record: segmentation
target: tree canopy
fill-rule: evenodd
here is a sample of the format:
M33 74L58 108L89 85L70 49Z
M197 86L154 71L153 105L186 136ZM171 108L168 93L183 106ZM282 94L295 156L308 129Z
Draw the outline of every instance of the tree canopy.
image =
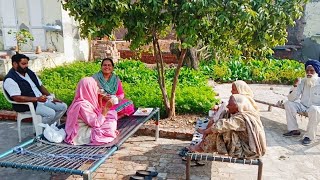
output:
M200 41L209 46L215 54L217 58L226 59L232 55L251 57L264 57L272 53L272 48L285 43L287 34L286 29L288 25L294 25L294 21L302 15L303 7L305 0L293 0L289 1L283 0L119 0L115 1L101 0L68 0L63 3L63 7L79 22L82 37L96 37L111 36L114 29L121 27L128 29L125 39L131 42L131 48L135 49L143 45L153 43L153 52L157 60L158 80L163 97L163 101L169 116L174 116L175 108L175 91L178 80L179 73L186 53L186 49L197 45ZM176 31L176 37L180 42L181 50L181 54L178 59L175 75L172 83L172 87L170 96L167 95L166 82L164 78L164 64L158 40L172 30Z

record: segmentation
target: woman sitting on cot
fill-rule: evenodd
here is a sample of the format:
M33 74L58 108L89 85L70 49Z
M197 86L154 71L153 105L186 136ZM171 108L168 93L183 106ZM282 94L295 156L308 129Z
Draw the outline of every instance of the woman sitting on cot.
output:
M86 144L91 145L99 145L111 142L116 138L118 134L117 127L117 113L115 110L111 110L114 104L113 99L109 99L103 106L102 103L102 98L104 97L99 95L100 92L97 83L94 78L90 77L85 77L78 83L74 99L68 110L66 124L65 129L67 136L65 139L65 142L75 145L82 145Z
M103 101L105 102L111 99L112 98L117 98L119 101L119 103L114 105L109 109L113 110L116 110L118 114L119 119L123 117L123 116L127 116L131 115L134 111L134 107L133 102L124 98L125 94L123 89L122 84L118 76L113 72L114 68L114 64L112 59L108 58L106 58L102 60L101 65L101 70L97 73L93 75L93 77L98 83L99 88L100 86L100 90L104 96Z
M240 94L245 96L250 102L254 108L258 111L258 108L256 103L253 98L253 92L252 90L246 82L241 80L236 80L238 81L234 81L232 84L231 94ZM213 123L219 119L220 118L227 117L229 116L227 110L226 105L227 107L227 101L221 101L223 102L219 105L215 105L212 109L213 113L213 116L209 122L207 126L207 129L211 127ZM203 131L206 129L199 129L196 131L203 134Z
M198 145L188 147L189 151L194 152L217 153L237 158L256 158L264 155L266 150L266 140L265 135L264 128L261 122L259 114L255 107L253 107L251 103L245 95L235 94L230 97L227 107L228 111L231 115L230 118L225 118L219 119L208 129L204 131L205 136L202 140Z

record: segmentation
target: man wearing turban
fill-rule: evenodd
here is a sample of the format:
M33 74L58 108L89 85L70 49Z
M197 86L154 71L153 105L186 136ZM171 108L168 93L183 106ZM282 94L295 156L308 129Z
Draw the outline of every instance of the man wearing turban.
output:
M317 126L319 122L320 118L320 77L319 79L320 71L320 62L316 60L308 60L305 64L305 68L306 74L305 78L302 79L300 83L296 82L294 85L294 87L288 96L288 101L284 103L286 114L288 132L282 135L286 136L284 137L299 136L301 133L298 128L297 118L296 117L297 113L307 113L309 118L307 129L302 142L303 145L310 145L313 139L315 138L317 130Z

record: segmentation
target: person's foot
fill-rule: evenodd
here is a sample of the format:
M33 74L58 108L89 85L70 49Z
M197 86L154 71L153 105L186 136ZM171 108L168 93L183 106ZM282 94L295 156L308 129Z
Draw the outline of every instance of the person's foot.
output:
M311 139L307 137L305 137L302 142L303 145L307 146L311 144Z
M301 134L302 133L298 130L294 130L290 131L286 133L283 134L283 136L287 137L291 137L294 136L292 137L296 136L300 136Z
M196 131L201 134L204 134L206 129L200 129L199 127Z
M201 148L199 144L198 145L190 146L186 148L190 151L188 152L202 152L203 150Z

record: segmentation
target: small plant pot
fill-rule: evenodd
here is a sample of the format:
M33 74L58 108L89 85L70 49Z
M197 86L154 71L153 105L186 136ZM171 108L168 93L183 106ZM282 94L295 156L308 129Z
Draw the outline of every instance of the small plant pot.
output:
M41 46L37 46L35 52L35 54L39 54L42 53Z

